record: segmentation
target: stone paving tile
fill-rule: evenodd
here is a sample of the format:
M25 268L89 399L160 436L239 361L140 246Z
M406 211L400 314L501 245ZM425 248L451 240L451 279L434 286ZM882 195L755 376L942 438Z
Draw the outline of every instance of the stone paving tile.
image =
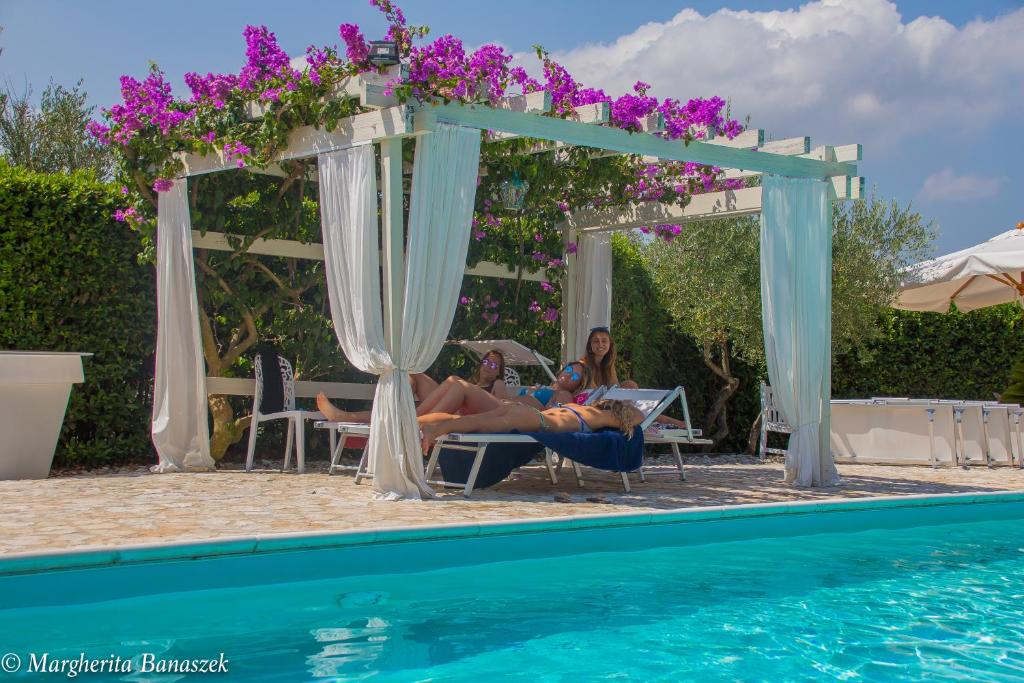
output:
M328 475L322 470L302 475L265 470L247 474L234 468L208 473L154 475L144 471L78 474L33 481L0 481L0 555L19 553L190 541L286 532L332 532L379 528L650 511L700 506L898 495L1024 490L1024 470L1005 468L942 469L857 465L840 466L842 486L817 489L798 489L783 484L781 464L741 461L718 465L699 458L687 467L688 482L679 481L667 459L659 460L644 484L632 477L633 492L624 494L618 476L588 471L585 489L577 488L570 472L564 469L558 485L551 485L542 466L526 466L509 479L466 500L458 490L443 491L434 501L378 501L371 499L369 484L355 485L350 474Z

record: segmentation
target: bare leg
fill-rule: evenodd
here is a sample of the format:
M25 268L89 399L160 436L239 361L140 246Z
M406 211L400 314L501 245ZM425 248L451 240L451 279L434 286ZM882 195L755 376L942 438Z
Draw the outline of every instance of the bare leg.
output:
M476 433L504 433L516 429L522 431L538 431L540 427L540 415L536 410L517 404L503 404L498 408L491 411L421 424L422 428L424 452L429 452L438 438L451 432Z
M497 409L502 405L501 401L483 389L463 380L457 380L451 384L449 391L436 403L430 412L451 413L462 411L468 414L481 413Z
M662 424L667 424L677 428L686 428L687 424L683 421L664 415L660 415L655 421Z
M333 405L322 391L316 396L317 409L326 417L328 421L343 422L369 423L371 415L370 411L362 411L352 412L342 410Z
M450 376L428 395L423 397L417 411L419 415L435 412L445 412L436 408L437 404L451 391L460 391L452 388L462 380L455 376Z
M430 377L423 373L410 374L410 383L412 387L415 398L420 401L423 401L439 387L438 383Z

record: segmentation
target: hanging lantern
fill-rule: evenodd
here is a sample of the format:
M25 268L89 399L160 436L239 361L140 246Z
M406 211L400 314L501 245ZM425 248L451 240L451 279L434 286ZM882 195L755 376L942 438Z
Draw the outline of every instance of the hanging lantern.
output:
M368 60L377 67L384 67L394 65L400 62L397 43L394 41L370 41Z
M500 196L502 203L506 209L513 211L518 211L522 209L526 195L529 189L529 183L522 178L517 170L511 177L502 181L500 187Z

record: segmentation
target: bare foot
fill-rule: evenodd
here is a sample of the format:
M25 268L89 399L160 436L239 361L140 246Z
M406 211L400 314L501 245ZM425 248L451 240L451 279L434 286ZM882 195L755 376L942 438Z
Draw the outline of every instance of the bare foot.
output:
M440 436L439 429L434 425L430 424L426 424L421 427L421 446L424 454L430 454L438 437Z
M322 391L316 397L316 403L319 411L326 417L328 421L339 422L353 422L352 414L340 409L333 405Z

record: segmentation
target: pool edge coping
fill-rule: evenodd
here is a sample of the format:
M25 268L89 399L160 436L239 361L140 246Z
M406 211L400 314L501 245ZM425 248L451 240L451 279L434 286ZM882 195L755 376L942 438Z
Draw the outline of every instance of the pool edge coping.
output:
M60 570L91 569L120 565L201 559L291 551L394 544L403 542L453 540L506 535L533 534L556 530L584 531L602 528L676 524L719 520L844 512L854 510L931 507L960 504L1024 502L1024 490L987 492L901 495L858 498L831 498L814 501L785 501L734 505L696 506L659 511L510 519L497 521L388 527L339 531L297 532L182 540L107 547L95 547L69 551L49 550L0 555L0 577Z

